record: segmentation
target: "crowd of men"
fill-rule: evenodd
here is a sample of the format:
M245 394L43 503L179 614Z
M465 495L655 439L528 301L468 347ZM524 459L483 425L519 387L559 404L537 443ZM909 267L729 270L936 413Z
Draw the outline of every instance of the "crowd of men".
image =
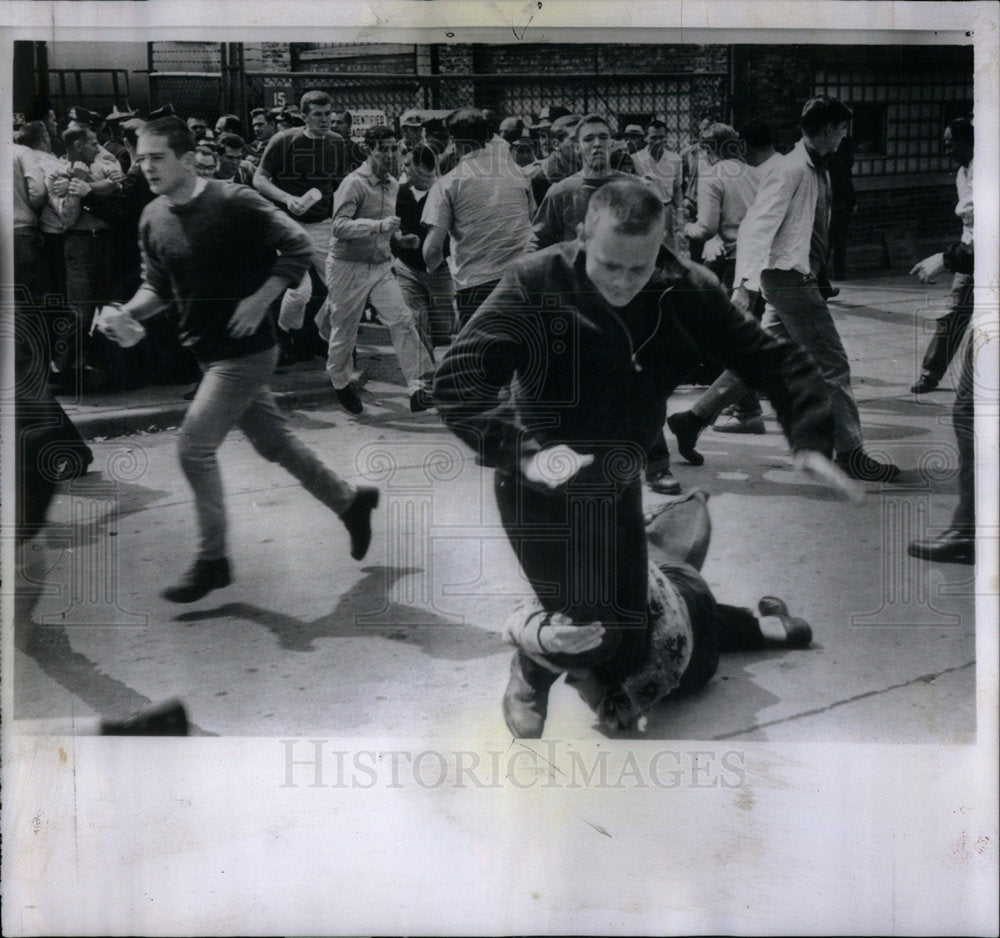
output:
M264 457L280 463L343 520L358 559L367 551L378 492L342 481L290 433L268 390L275 364L322 354L335 400L350 414L363 414L366 400L351 380L359 325L370 308L388 329L414 414L433 409L497 471L497 503L528 580L550 583L610 537L628 556L599 591L612 606L584 607L569 592L543 604L552 620L516 655L504 712L517 735L540 734L552 675L584 667L607 690L640 669L649 586L637 473L657 492L679 494L665 434L666 398L679 383L714 381L695 406L666 420L683 458L700 465L696 438L731 404L732 418L717 430L764 433L759 391L765 392L802 466L844 493L850 481L892 482L901 470L867 454L847 357L826 301L837 292L825 275L832 253L830 218L839 197L827 168L843 151L852 111L834 98L813 98L803 108L800 140L788 155L776 153L769 126L755 119L738 130L706 116L690 146L671 152L662 120L616 130L609 116L551 107L532 121L466 106L442 118L406 111L395 128L377 123L352 136L351 115L322 90L310 90L295 109L253 110L249 144L237 115L221 114L212 128L204 117L114 111L105 118L76 107L61 134L50 109L19 129L15 151L15 261L30 307L54 319L41 367L51 387L83 391L95 373L126 387L148 380L200 380L181 430L181 465L195 494L201 536L194 566L164 596L188 603L230 583L224 505L215 452L230 428L239 425ZM570 559L524 541L524 509L558 527L566 506L550 495L587 469L615 440L638 468L609 482L619 511L613 532L568 533ZM574 361L590 360L615 391L596 394L565 366L546 322L557 307L576 323ZM91 329L97 309L112 303L155 337L125 348L110 329ZM942 548L922 545L915 555L969 562L973 538L964 515L958 535ZM971 272L970 249L948 258L936 267ZM538 422L540 403L557 408L558 424ZM532 372L531 350L547 355L552 366ZM948 131L966 141L971 176L971 126ZM688 588L658 584L683 605Z

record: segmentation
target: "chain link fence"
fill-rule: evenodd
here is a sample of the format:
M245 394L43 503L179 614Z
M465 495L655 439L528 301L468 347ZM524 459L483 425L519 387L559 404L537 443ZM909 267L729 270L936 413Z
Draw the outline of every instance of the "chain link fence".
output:
M655 116L667 122L668 145L678 150L688 144L701 114L708 110L725 115L728 110L728 72L675 75L652 74L615 77L603 75L433 75L363 74L303 71L299 72L246 72L244 81L246 109L296 104L307 90L319 88L329 93L339 109L384 111L391 124L407 109L437 110L468 106L491 108L504 115L537 115L545 105L559 104L579 113L595 111L609 116L621 131L627 123L645 124ZM221 73L154 72L150 75L151 105L158 108L169 101L181 117L202 116L212 122L218 114L237 110L225 99ZM247 126L249 114L239 114Z

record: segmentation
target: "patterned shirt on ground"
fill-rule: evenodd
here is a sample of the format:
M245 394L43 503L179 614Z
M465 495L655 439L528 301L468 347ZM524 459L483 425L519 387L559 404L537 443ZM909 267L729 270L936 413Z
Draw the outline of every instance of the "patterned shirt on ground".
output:
M260 167L274 185L296 198L315 188L320 191L322 198L301 215L291 216L300 222L310 224L330 218L333 205L333 195L348 171L346 145L342 137L332 132L321 138L313 138L306 135L305 128L292 128L278 133L271 137L261 159Z
M272 274L298 284L311 262L311 244L304 230L252 188L208 179L203 191L185 204L173 205L162 195L144 208L138 228L143 260L143 282L164 300L175 300L170 315L176 319L182 344L191 349L200 361L209 362L248 355L270 348L277 342L271 315L265 315L255 333L237 338L228 334L229 321L240 302L257 291Z
M494 148L485 148L464 156L454 170L442 177L429 191L422 217L423 224L428 227L442 227L452 238L452 275L457 289L465 289L499 279L512 263L528 251L532 235L531 216L533 205L529 181L510 159L502 157Z

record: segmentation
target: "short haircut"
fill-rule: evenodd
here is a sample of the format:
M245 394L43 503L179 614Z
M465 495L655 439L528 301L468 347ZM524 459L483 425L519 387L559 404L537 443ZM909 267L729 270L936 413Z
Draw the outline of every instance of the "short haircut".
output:
M967 118L956 118L947 124L947 129L951 134L952 140L957 143L962 143L972 147L974 146L974 129L972 121Z
M601 218L608 217L619 232L626 235L646 235L663 223L664 207L658 196L647 186L638 180L616 179L602 185L591 198L586 212L585 227L589 233Z
M394 129L385 125L372 125L365 130L364 137L364 142L366 146L373 149L380 140L392 138L396 138L396 133Z
M741 158L742 156L738 132L732 126L718 122L710 124L700 132L700 143L709 144L720 158L726 159L731 158Z
M263 108L259 107L251 110L250 115L252 119L256 117L261 116L267 118L267 111Z
M442 139L446 139L448 135L448 130L444 120L440 118L429 118L423 122L422 127L427 136Z
M215 144L217 149L239 149L243 151L245 147L245 143L242 137L234 133L223 133L216 139Z
M574 139L579 140L581 128L586 124L590 124L599 123L604 125L608 130L610 135L611 127L609 120L605 117L596 113L592 113L584 116L577 125L574 131Z
M326 92L314 89L304 93L300 101L300 109L303 115L308 114L311 107L315 105L319 107L332 106L332 100Z
M773 135L770 125L762 119L750 119L739 128L739 135L753 150L773 146Z
M649 121L646 127L647 133L650 129L654 128L666 130L667 126L665 121L658 119L653 119Z
M353 120L352 113L346 109L335 109L334 113L340 117L342 122L348 125L352 125Z
M42 120L34 120L26 123L19 129L15 137L15 142L33 149L39 148L45 141L49 140L48 128Z
M139 136L159 136L165 138L168 147L175 155L179 157L188 152L193 152L195 148L195 143L193 135L182 120L174 115L155 119L138 130Z
M194 151L196 155L209 155L216 164L218 161L218 155L215 149L210 146L203 144L198 144Z
M234 114L225 114L220 116L216 123L220 120L223 121L223 133L228 133L239 134L242 129L242 122L238 116Z
M61 136L67 150L71 148L76 144L89 138L94 132L89 126L79 126L63 131Z
M821 132L828 125L835 125L849 122L853 116L851 109L837 98L825 96L818 96L808 100L803 107L800 124L803 132L811 136Z
M427 173L433 174L436 170L437 166L437 156L433 149L423 144L418 144L412 150L410 156L411 164L415 167Z
M456 142L456 146L471 145L482 147L491 139L492 131L482 111L476 108L464 107L456 110L449 115L446 122L447 129Z

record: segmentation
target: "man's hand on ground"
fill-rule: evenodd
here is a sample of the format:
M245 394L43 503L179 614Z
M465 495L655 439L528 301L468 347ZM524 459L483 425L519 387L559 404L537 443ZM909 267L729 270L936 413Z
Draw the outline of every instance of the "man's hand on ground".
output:
M594 462L594 455L582 455L563 443L542 450L522 461L522 471L528 481L545 485L553 489L568 482L583 468Z
M576 624L567 616L560 613L552 615L547 623L539 628L538 641L541 648L547 653L578 654L597 648L600 644L605 632L604 628L598 621L582 625Z

